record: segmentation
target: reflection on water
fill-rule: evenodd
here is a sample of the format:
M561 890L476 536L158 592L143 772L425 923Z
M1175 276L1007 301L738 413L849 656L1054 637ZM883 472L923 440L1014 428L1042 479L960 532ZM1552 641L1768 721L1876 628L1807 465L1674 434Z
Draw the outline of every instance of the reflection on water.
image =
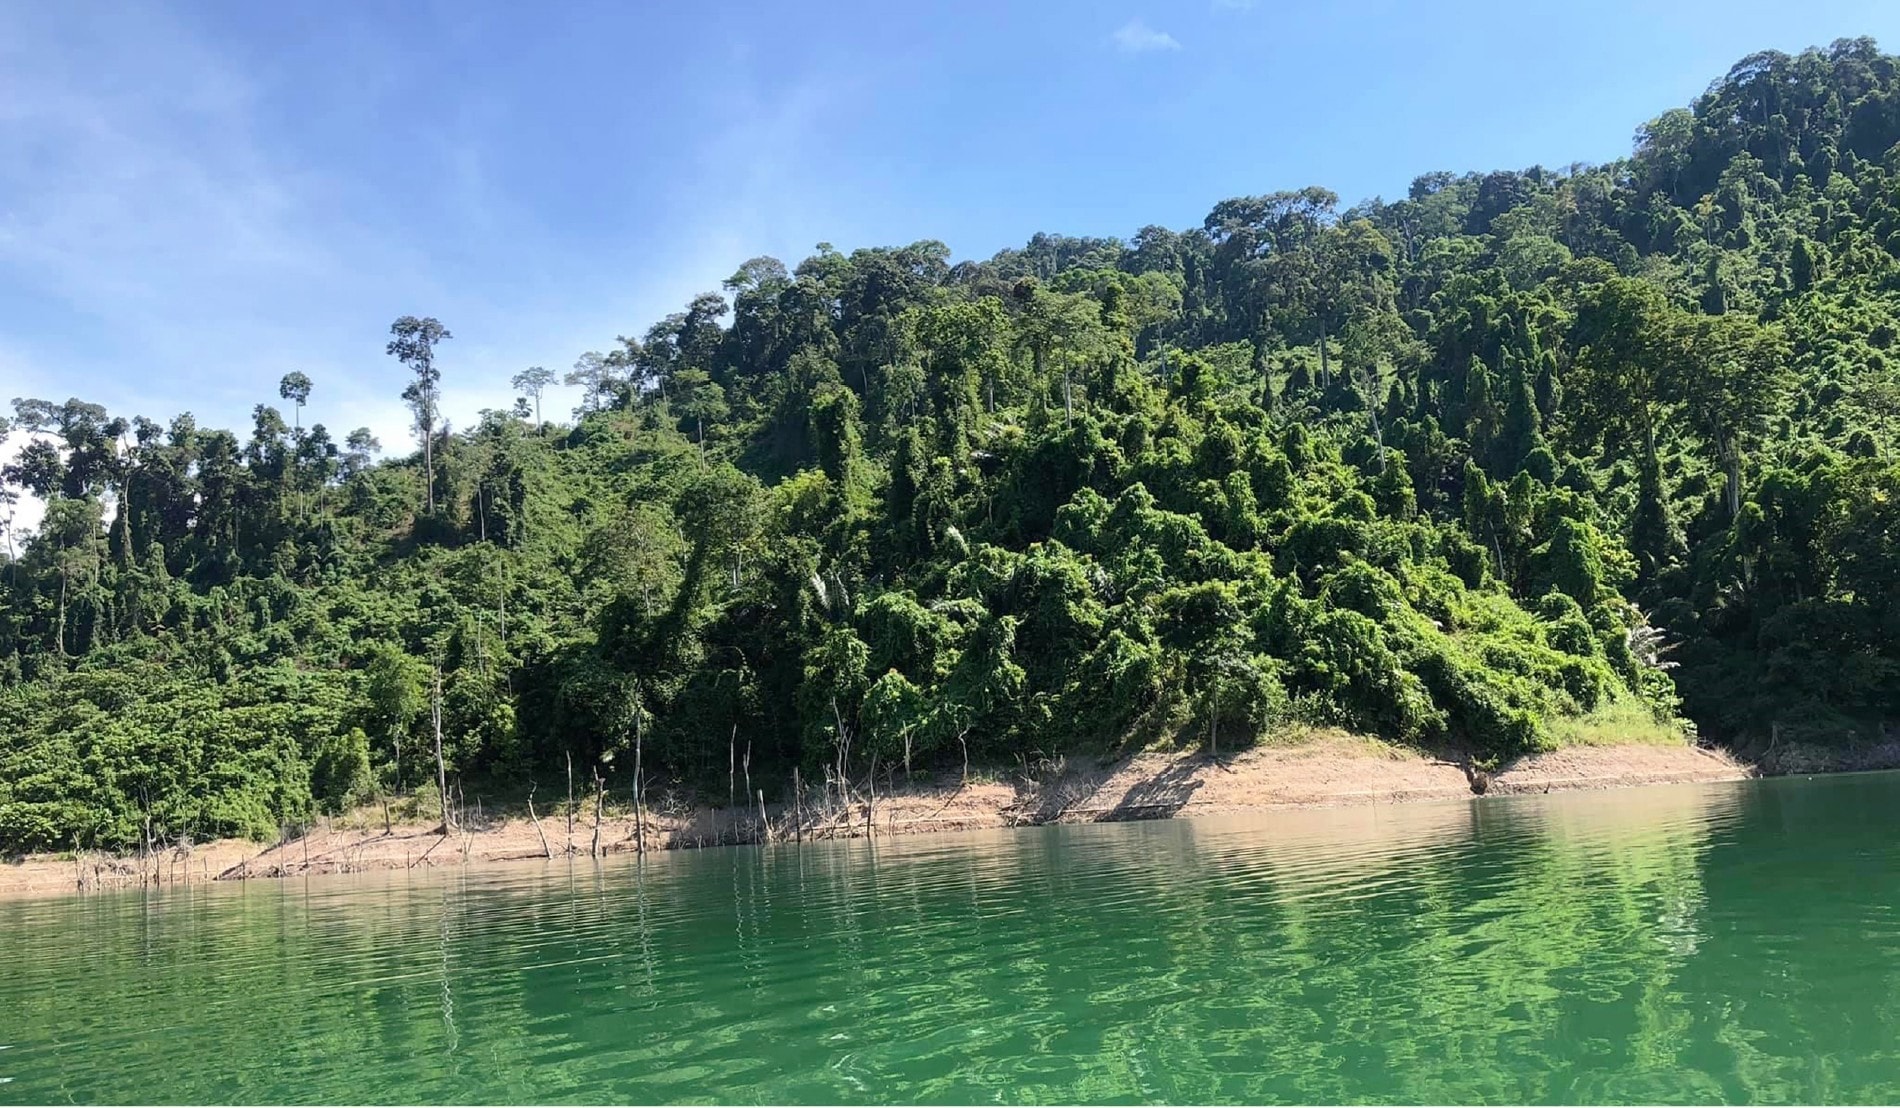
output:
M1900 1094L1896 837L1900 777L1875 775L1810 782L1784 781L797 846L691 852L634 862L357 875L0 904L0 1100L35 1101L1299 1101L1882 1101Z

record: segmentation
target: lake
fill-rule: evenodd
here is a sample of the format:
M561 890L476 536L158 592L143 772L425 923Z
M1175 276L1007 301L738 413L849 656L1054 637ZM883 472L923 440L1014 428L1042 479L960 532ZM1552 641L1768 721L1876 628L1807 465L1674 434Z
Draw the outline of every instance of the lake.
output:
M188 1102L899 1101L1892 1102L1900 1098L1900 774L1871 774L1112 825L674 853L658 857L354 875L0 902L0 1102Z

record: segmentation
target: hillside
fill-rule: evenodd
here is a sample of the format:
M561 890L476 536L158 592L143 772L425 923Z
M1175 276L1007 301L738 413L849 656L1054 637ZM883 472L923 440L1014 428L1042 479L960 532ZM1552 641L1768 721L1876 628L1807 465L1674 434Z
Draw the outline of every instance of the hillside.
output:
M438 716L444 779L518 791L600 771L609 789L726 791L740 774L766 792L976 761L1006 764L1167 743L1230 750L1282 729L1329 725L1491 762L1611 731L1696 732L1734 746L1867 740L1900 711L1900 467L1900 68L1866 39L1746 58L1693 104L1642 125L1631 157L1608 165L1418 177L1405 198L1346 207L1322 187L1223 200L1197 229L1142 228L1126 241L1042 235L985 261L955 262L942 243L746 261L717 292L575 363L584 403L570 421L539 410L554 373L528 369L475 427L449 432L435 408L460 321L403 316L390 330L390 385L417 413L414 452L382 460L366 431L339 437L321 424L322 384L292 374L243 434L111 413L79 400L15 399L11 433L32 436L0 479L48 505L39 534L10 536L0 567L0 852L258 834L383 793L435 787Z

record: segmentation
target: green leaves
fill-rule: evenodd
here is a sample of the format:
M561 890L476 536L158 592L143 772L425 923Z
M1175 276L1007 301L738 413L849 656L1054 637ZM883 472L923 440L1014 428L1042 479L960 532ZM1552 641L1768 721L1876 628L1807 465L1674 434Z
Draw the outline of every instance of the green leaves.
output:
M540 410L555 374L531 367L474 423L451 435L438 419L440 322L402 316L386 345L407 379L421 455L384 459L366 429L337 442L301 411L324 403L301 373L277 383L296 425L260 404L247 434L117 417L83 400L16 399L0 511L30 494L47 502L37 535L7 526L0 556L0 847L131 842L148 816L175 833L258 829L418 778L433 669L442 667L445 752L455 772L505 783L622 749L639 723L649 770L688 787L725 775L742 748L761 782L822 762L844 776L901 758L943 763L966 745L993 759L1151 743L1240 743L1286 723L1329 723L1496 759L1553 742L1566 716L1636 707L1668 727L1679 697L1706 734L1738 740L1807 717L1867 735L1900 712L1900 569L1890 551L1900 493L1900 204L1887 152L1899 138L1900 69L1862 40L1800 55L1757 54L1694 103L1645 125L1631 158L1599 167L1421 176L1405 198L1350 207L1322 188L1220 201L1198 229L1142 228L1130 242L1054 235L956 266L941 242L745 262L724 287L575 363L583 408L571 426ZM1644 663L1627 639L1634 624L1670 647L1673 670Z

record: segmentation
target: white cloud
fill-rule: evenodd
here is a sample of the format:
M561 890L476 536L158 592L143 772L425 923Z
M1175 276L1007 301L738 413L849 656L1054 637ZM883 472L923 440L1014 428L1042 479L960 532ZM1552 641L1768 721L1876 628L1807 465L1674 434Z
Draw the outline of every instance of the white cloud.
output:
M1129 54L1179 50L1182 46L1171 34L1149 27L1143 20L1136 18L1125 24L1112 35L1113 40L1119 50Z
M1218 10L1243 11L1250 10L1255 6L1256 0L1212 0L1212 7Z

